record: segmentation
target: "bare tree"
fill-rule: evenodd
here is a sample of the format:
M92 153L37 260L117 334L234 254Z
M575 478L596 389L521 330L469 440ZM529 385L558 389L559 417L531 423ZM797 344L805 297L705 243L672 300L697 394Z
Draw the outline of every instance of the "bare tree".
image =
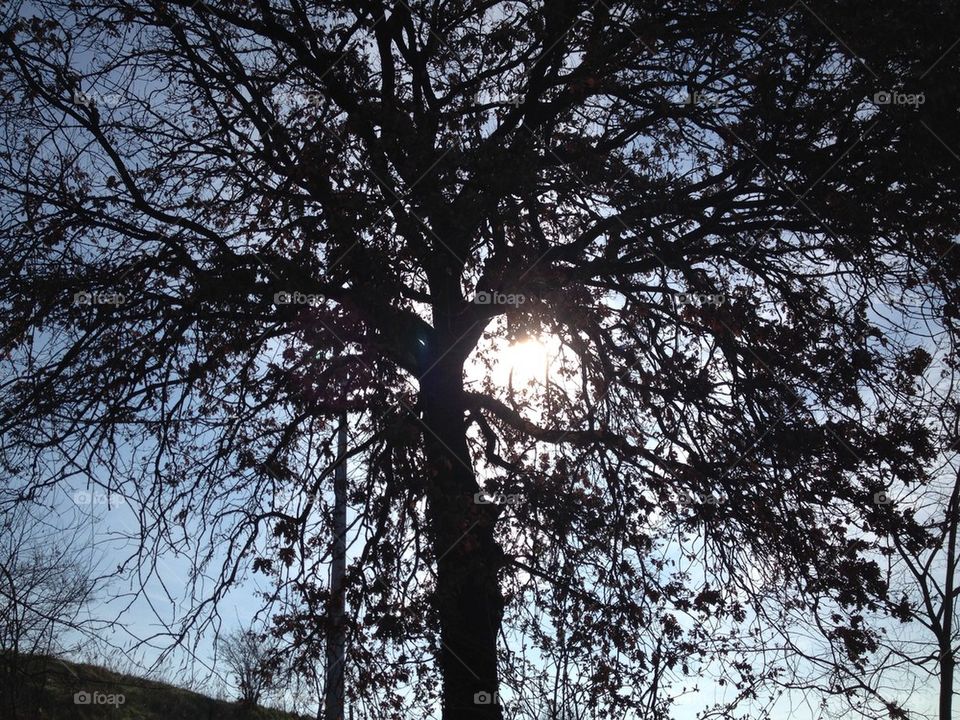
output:
M960 548L957 541L960 530L960 397L956 388L960 377L955 333L951 333L951 346L942 375L950 380L934 393L929 421L934 425L940 461L932 471L929 483L918 491L907 495L909 515L919 517L922 533L894 532L887 537L892 555L889 573L898 580L893 585L894 591L902 594L893 608L895 615L904 621L909 620L923 628L923 632L913 634L909 641L895 647L895 656L938 679L938 717L942 720L952 720L955 690L955 673L960 647Z
M275 647L266 637L249 630L236 630L222 638L218 644L219 652L238 692L242 704L252 707L260 704L277 685L277 675L273 669L276 662Z
M933 641L933 651L925 654L899 652L923 668L928 668L938 681L938 717L942 720L952 720L955 690L955 670L960 649L960 573L960 548L957 541L960 528L960 467L954 466L955 479L943 505L943 511L929 522L930 541L922 550L905 538L895 538L893 543L905 568L914 584L913 591L904 598L904 613L924 627Z
M36 508L23 501L0 518L0 697L0 706L7 717L18 717L22 711L31 716L30 706L39 700L38 694L46 678L48 664L52 657L66 650L62 642L68 631L82 633L91 622L80 614L93 597L94 584L89 571L89 562L75 534L67 526L53 526L49 518L41 519L34 513L48 514L48 509Z
M775 592L776 602L765 606L766 628L756 641L777 657L785 671L771 679L785 690L839 701L830 712L872 719L929 717L951 720L956 692L955 671L960 641L960 591L958 533L960 529L960 364L956 318L940 311L945 301L922 285L872 299L874 333L890 346L899 344L893 382L886 394L870 398L871 411L889 428L883 442L922 461L920 474L901 475L902 463L891 462L878 466L872 516L859 530L859 542L880 535L870 553L881 567L888 594L851 612L835 601L822 597L790 599Z

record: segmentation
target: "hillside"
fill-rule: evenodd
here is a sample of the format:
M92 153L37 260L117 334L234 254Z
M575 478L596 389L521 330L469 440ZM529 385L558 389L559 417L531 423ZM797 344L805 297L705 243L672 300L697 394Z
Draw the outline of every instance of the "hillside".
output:
M306 720L304 716L263 708L246 709L235 703L214 699L201 694L166 684L114 672L98 666L74 663L57 659L29 658L31 677L38 678L43 675L42 670L46 668L45 683L34 683L34 687L17 700L15 714L10 720L135 720ZM0 703L0 716L5 720L10 712L10 697L3 697Z

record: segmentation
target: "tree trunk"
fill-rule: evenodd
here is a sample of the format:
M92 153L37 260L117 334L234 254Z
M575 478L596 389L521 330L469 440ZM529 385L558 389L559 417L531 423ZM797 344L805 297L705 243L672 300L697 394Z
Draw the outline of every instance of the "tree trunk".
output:
M939 713L940 720L953 720L952 711L953 687L953 682L955 663L950 647L941 649L940 672Z
M331 566L331 589L330 622L326 643L326 666L324 720L344 720L345 629L344 625L345 603L344 590L346 543L346 506L347 484L346 462L347 444L347 415L342 413L338 433L338 454L339 462L335 469L334 482L334 511L333 515L334 535Z
M475 495L479 490L467 447L461 362L441 359L421 380L421 403L427 470L425 478L433 545L437 560L437 584L435 598L441 628L440 666L443 677L443 720L500 720L503 716L498 697L497 641L503 610L503 601L497 576L504 555L493 537L493 526L500 508L495 505L476 503Z

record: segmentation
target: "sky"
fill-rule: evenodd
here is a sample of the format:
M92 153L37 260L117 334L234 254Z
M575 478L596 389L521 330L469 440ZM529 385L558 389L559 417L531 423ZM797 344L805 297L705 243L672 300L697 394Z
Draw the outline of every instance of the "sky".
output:
M99 640L128 649L136 640L148 638L174 624L184 615L183 590L189 586L191 565L188 557L161 556L157 569L158 574L147 579L140 594L127 606L126 599L136 588L129 580L113 579L105 589L102 599L87 609L91 616L99 618L120 616L124 629L115 628ZM132 547L124 537L138 532L137 517L119 496L108 497L96 486L89 488L78 482L76 487L59 489L52 501L51 517L62 517L64 523L78 523L82 530L80 536L89 540L84 551L91 573L107 573L129 557ZM533 338L516 347L500 349L505 360L496 364L492 371L494 382L502 386L511 380L517 385L539 382L542 368L548 375L559 345L552 338ZM221 603L220 612L225 630L247 627L261 606L256 592L263 589L252 576L229 591ZM729 686L721 687L714 679L702 678L700 693L684 696L678 703L677 720L692 720L705 703L728 697L732 691ZM168 668L194 661L198 678L210 672L214 654L214 634L209 631L197 639L191 651L176 651ZM820 708L810 708L794 698L784 698L775 708L772 717L805 720L823 717ZM157 660L164 645L157 640L133 651L135 660L145 668ZM913 698L915 708L928 711L934 707L936 696L933 687L926 687ZM101 93L100 102L109 105L110 99ZM124 449L132 457L133 449Z
M131 603L128 594L136 590L136 578L107 578L98 600L86 609L90 616L101 619L118 617L120 624L99 635L98 642L122 648L130 652L127 662L145 672L161 657L161 650L170 647L169 638L155 637L141 645L136 642L164 632L182 618L189 603L183 592L189 585L191 563L188 557L160 556L156 576L148 578ZM60 516L62 525L78 526L83 546L81 551L93 575L106 574L129 557L133 545L124 537L138 534L138 519L120 495L107 496L98 487L60 488L50 517ZM492 379L505 387L512 377L518 391L523 387L535 396L540 391L544 374L557 362L558 342L545 338L528 338L513 346L494 349L498 360L490 371ZM207 681L206 692L213 694L221 692L233 693L223 667L214 665L214 628L209 628L202 635L191 637L191 647L175 649L160 669L168 679L183 680L183 668L189 668L196 679ZM267 588L250 575L226 594L219 607L223 632L250 626L263 604L256 593ZM732 698L734 687L717 683L721 676L710 671L695 679L699 691L682 694L676 701L676 720L693 720L706 705ZM833 717L834 707L826 711L814 705L801 693L787 693L773 705L770 718L810 720ZM922 684L911 697L910 708L922 712L932 712L936 706L936 690L932 683ZM509 707L514 700L508 688L502 692L502 701ZM467 376L479 381L480 368L473 366ZM350 557L356 557L360 544L351 540ZM508 628L505 635L518 643L522 640ZM87 653L72 654L75 659L89 659L89 643ZM904 632L893 623L887 623L891 632ZM664 550L679 560L678 548ZM118 656L104 657L106 663L118 663ZM916 677L903 676L903 683L916 683ZM362 469L351 463L351 477ZM57 541L55 533L45 532L52 543ZM807 650L816 647L810 640ZM730 629L719 626L718 631Z

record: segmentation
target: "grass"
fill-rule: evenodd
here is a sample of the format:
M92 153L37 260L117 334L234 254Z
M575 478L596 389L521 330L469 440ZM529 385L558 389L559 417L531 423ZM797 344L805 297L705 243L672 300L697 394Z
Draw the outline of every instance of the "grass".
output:
M6 720L9 712L16 712L9 720L305 720L306 717L266 708L245 708L234 702L219 700L167 684L118 673L94 665L80 664L51 658L34 656L20 660L20 665L33 680L15 701L7 693L0 701L0 715ZM98 693L97 703L77 704L74 695L82 692L90 694ZM111 698L117 702L122 694L124 702L104 703Z

